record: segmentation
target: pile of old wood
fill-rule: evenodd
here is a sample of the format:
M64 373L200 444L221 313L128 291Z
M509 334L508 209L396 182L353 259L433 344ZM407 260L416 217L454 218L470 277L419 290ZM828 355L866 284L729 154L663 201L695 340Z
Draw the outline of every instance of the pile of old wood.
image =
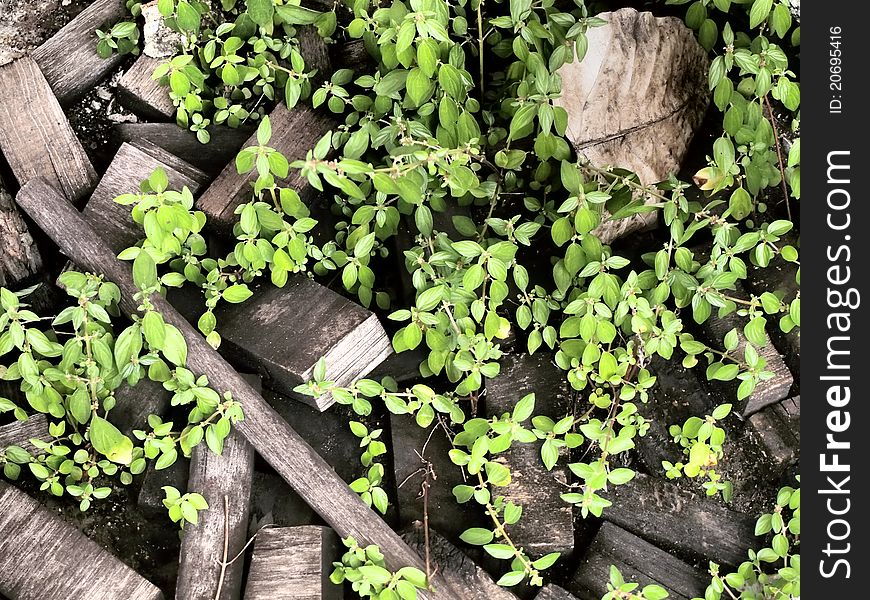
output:
M340 535L379 545L392 569L408 565L425 568L420 554L431 555L435 589L419 596L443 600L513 598L479 565L492 566L458 542L458 534L481 516L457 506L450 491L462 475L448 460L449 441L441 430L422 430L407 418L380 416L391 437L394 462L386 483L397 507L384 522L344 483L360 475L358 442L346 428L346 417L327 410L334 400L294 395L294 386L310 377L317 359L326 356L329 378L344 384L380 368L391 352L388 337L376 316L324 286L300 276L282 289L265 287L248 302L223 309L219 317L225 342L219 356L186 320L185 301L154 300L167 321L182 330L190 349L189 367L242 402L246 414L218 456L201 448L166 471L148 470L141 485L137 508L159 517L163 484L202 493L212 507L183 535L174 596L180 599L341 598L344 591L328 582L331 563L341 555ZM122 287L126 313L136 311L129 269L115 255L140 237L125 208L113 203L114 196L133 191L157 167L165 168L172 186L189 186L218 234L226 234L237 206L248 199L250 178L238 175L231 159L253 132L219 130L207 147L173 124L164 92L149 76L152 58L140 57L120 81L129 107L149 122L119 125L120 143L111 165L99 176L68 122L63 108L94 86L120 63L96 57L93 30L122 15L122 0L98 0L34 53L0 68L0 147L16 181L18 207L79 267L106 275ZM731 390L710 388L691 372L664 372L647 410L655 422L637 457L647 473L610 494L614 503L600 526L578 519L559 497L572 479L567 468L545 471L534 444L512 449L504 457L515 476L505 495L526 508L512 538L534 556L559 550L567 559L557 578L564 586L547 585L537 598L597 600L604 593L610 565L617 565L628 580L661 583L678 599L703 595L706 574L698 567L709 558L730 566L739 563L753 544L753 518L697 496L661 478L660 460L677 458L666 443L667 425L710 410ZM155 599L166 593L18 488L0 481L0 593L14 600ZM780 376L759 386L742 413L748 420L732 445L737 464L776 463L776 477L797 460L799 404L788 366L797 365L799 342L784 337L765 347L767 363ZM561 417L580 408L547 357L508 355L500 376L488 384L485 412L498 415L526 392L537 392L539 412ZM32 234L8 192L0 185L0 285L12 287L42 281L52 286ZM272 111L273 145L291 159L301 157L334 123L305 107L288 110L281 104ZM116 414L127 431L139 425L147 414L167 411L168 395L160 386L144 383L119 393ZM0 447L48 437L46 418L0 426ZM329 53L311 41L307 58L322 74L330 71ZM706 334L718 335L732 325L714 321ZM303 180L289 180L304 197L312 197ZM782 265L781 285L790 286L794 279ZM432 531L424 536L419 522L425 517ZM347 48L338 55L360 56Z

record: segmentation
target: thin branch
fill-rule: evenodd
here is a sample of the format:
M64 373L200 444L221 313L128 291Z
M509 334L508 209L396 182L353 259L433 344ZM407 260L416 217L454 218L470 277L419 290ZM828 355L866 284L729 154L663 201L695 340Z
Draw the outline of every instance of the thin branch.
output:
M781 183L784 195L784 200L786 204L787 213L789 220L792 220L791 210L790 212L789 194L786 182L785 170L781 146L776 122L770 102L766 94L763 99L768 111L774 135L775 145L777 153L780 173L781 175Z
M229 521L228 496L224 494L224 529L223 552L218 586L214 600L220 600L226 572L227 565L229 564L227 561L229 549Z

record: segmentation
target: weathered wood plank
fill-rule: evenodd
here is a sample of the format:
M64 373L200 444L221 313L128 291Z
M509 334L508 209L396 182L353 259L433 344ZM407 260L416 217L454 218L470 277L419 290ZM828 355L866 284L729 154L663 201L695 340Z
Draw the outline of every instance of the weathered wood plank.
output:
M39 273L42 267L42 259L36 244L5 186L0 177L0 287L16 289L18 284L34 277Z
M124 0L96 0L58 32L34 51L31 56L37 62L60 103L64 105L72 103L92 88L110 71L120 64L124 57L115 52L107 59L100 58L96 50L97 42L96 29L121 20L126 14Z
M757 435L764 450L771 460L778 466L786 466L797 461L800 456L800 397L798 396L768 407L752 415L748 421L747 429Z
M422 567L423 563L419 556L348 487L310 445L305 442L227 362L220 357L197 331L162 297L155 295L150 300L167 322L177 327L186 340L189 350L187 367L195 373L206 375L214 388L230 391L243 408L246 418L235 427L309 505L342 537L353 536L362 543L379 545L389 568L396 569L406 566ZM19 205L60 248L63 253L80 265L94 272L102 273L122 290L121 310L128 315L137 314L138 302L133 299L138 291L132 280L130 265L119 261L81 215L45 181L37 180L22 188L16 199ZM435 577L436 592L420 592L419 597L425 600L456 600L452 596L439 591L441 580Z
M0 481L0 592L17 600L67 600L86 597L90 600L163 600L160 590L55 514L22 491Z
M656 384L650 391L649 402L637 404L639 412L650 424L647 434L635 439L639 457L650 473L663 475L662 461L676 462L683 457L681 448L673 440L668 431L669 426L676 424L681 425L691 416L703 418L712 412L715 407L728 401L717 391L708 389L702 368L687 369L678 364L674 364L656 355L651 359L649 370L657 376Z
M459 536L467 528L486 525L480 511L470 511L457 503L451 491L455 486L468 483L464 480L462 469L449 460L448 453L452 448L451 442L437 422L425 429L418 426L414 420L407 415L396 415L390 414L391 445L398 500L399 517L402 525L409 525L417 521L424 522L424 513L428 511L428 526L455 543L459 543ZM422 495L427 469L429 469L427 499L425 503Z
M250 498L254 460L254 447L237 431L232 431L225 440L222 455L215 454L203 443L192 451L188 489L202 494L210 507L199 515L199 522L195 525L187 524L182 539L181 554L175 597L189 600L233 600L239 598L242 584L243 561L238 560L227 566L221 583L221 561L229 561L242 551L247 539ZM223 555L225 542L227 554Z
M44 178L54 187L72 201L76 202L92 190L97 183L97 175L82 146L69 124L63 111L36 63L29 56L0 67L0 148L20 185L39 177Z
M375 65L375 62L368 53L363 40L357 39L341 44L331 46L331 62L338 68L345 68L352 69L357 76L371 71Z
M679 488L673 483L638 474L633 480L625 484L613 487L607 497L614 503L603 513L603 518L664 548L670 548L701 560L711 560L732 565L739 565L746 557L747 550L755 546L757 539L754 533L755 519L724 507L709 498L702 498Z
M300 104L289 111L284 104L280 104L271 111L270 118L273 133L269 145L279 151L291 162L304 158L306 154L326 132L336 125L329 116ZM224 233L230 232L236 220L235 210L240 205L250 201L253 195L252 183L257 179L256 170L246 175L239 175L234 162L230 162L198 200L196 206L208 216L210 226ZM313 204L319 193L310 186L299 170L291 169L288 178L281 184L295 189L306 204ZM252 135L242 147L257 145L256 135Z
M577 598L565 589L555 584L547 584L538 594L535 598L535 600L577 600Z
M13 445L21 447L32 453L37 450L33 445L29 443L29 439L38 439L47 442L52 439L48 432L48 425L44 414L39 413L28 417L28 421L15 421L6 425L0 426L0 453L7 447Z
M207 145L198 141L195 134L172 123L121 123L114 128L118 142L149 142L192 165L213 177L220 173L226 164L232 161L244 142L254 133L254 127L248 126L233 128L218 126L210 129L211 139Z
M327 379L343 386L366 375L392 352L390 341L376 315L305 276L292 276L283 288L262 284L255 287L253 297L242 304L222 304L215 312L221 334L227 346L226 350L242 368L259 372L273 389L296 398L321 410L325 410L335 402L330 393L316 399L292 391L298 384L310 380L319 358L325 358Z
M267 528L262 530L256 535L245 591L245 600L340 600L344 597L342 587L331 582L329 578L332 570L332 562L340 558L342 545L334 531L326 527L314 526Z
M709 583L709 577L695 568L618 526L604 522L583 558L568 587L580 600L600 600L607 592L611 565L618 567L625 580L642 586L657 583L669 591L671 600L687 600L704 596L704 591Z
M572 507L559 497L566 491L570 475L566 465L557 466L548 472L541 458L541 442L529 443L515 442L510 448L499 456L499 461L509 468L512 474L511 484L498 490L507 500L523 507L522 519L511 527L511 539L535 557L558 551L565 556L573 551L574 539ZM574 412L564 373L543 352L533 356L523 353L517 355L508 355L503 358L499 376L486 383L486 410L489 417L499 417L512 411L516 403L527 394L536 393L536 415L546 415L557 421Z
M124 74L118 82L118 89L122 103L129 109L138 115L148 119L163 121L170 121L174 119L176 108L170 96L168 86L161 85L159 81L152 78L154 71L165 59L153 58L142 54Z
M786 262L778 254L765 269L749 264L747 278L744 283L747 289L758 296L765 292L778 292L782 294L785 301L790 302L800 294L800 286L796 279L799 266L792 263ZM768 333L774 345L783 355L783 359L790 370L794 375L798 376L800 372L800 348L801 334L799 328L787 333L783 333L778 326L779 316L769 317ZM787 233L783 242L798 246L797 237ZM799 376L794 383L799 384Z
M208 179L207 175L164 150L146 141L122 144L84 209L83 214L101 237L117 253L128 247L136 245L144 236L143 227L133 221L130 206L124 206L114 202L114 198L123 194L138 193L141 182L146 179L158 168L164 168L169 181L169 189L181 190L185 185L195 194Z
M153 462L149 464L144 474L136 505L146 513L154 517L166 518L167 508L162 504L165 497L164 486L170 486L175 488L183 494L187 492L190 467L190 459L180 456L175 462L165 469L157 470Z
M516 600L516 596L507 589L496 584L490 576L464 553L435 531L429 530L430 564L432 571L442 574L444 584L439 590L453 600ZM402 530L402 538L422 555L425 553L426 541L422 524L418 522Z
M150 414L163 415L170 406L172 393L164 388L162 384L151 380L146 377L135 386L130 386L124 383L115 391L116 406L111 410L111 421L122 431L129 434L135 429L147 429L147 419Z
M775 346L770 340L769 336L765 333L766 344L757 348L759 356L766 360L765 370L773 371L774 377L767 381L760 381L752 394L743 401L741 414L745 417L787 397L794 380L792 375ZM724 336L733 328L737 329L739 337L738 347L732 352L733 356L743 359L747 341L742 331L747 319L732 313L720 319L715 314L700 326L702 337L715 348L721 348ZM736 400L736 391L739 381L715 383L716 386L726 391ZM748 297L738 282L736 291L731 293L739 297ZM779 327L775 322L769 326Z

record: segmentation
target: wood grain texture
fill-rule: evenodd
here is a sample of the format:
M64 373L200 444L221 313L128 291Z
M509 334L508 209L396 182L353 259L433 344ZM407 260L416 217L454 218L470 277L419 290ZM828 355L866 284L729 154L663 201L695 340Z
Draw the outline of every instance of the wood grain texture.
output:
M506 588L500 586L480 567L476 564L462 551L436 532L429 530L430 557L432 569L443 575L443 586L439 590L453 600L517 600L517 597ZM425 547L425 539L422 526L419 522L402 530L402 537L422 555Z
M424 505L422 491L426 465L431 465L430 486L428 493L428 513L430 529L438 532L454 543L461 543L459 537L466 528L487 526L483 511L467 510L467 505L458 505L452 491L455 486L466 483L462 469L453 463L447 454L453 447L444 431L436 422L427 429L419 427L414 420L407 415L390 415L391 448L397 489L399 516L402 525L409 525L424 519Z
M244 596L245 600L341 600L343 596L343 587L329 581L333 561L340 560L342 544L333 530L318 526L299 526L301 527L265 528L256 535Z
M794 378L775 345L770 341L770 337L765 332L765 343L756 349L758 353L766 362L765 370L774 372L774 377L766 381L760 381L753 392L743 401L741 413L746 417L770 405L786 398L790 392ZM738 347L731 352L734 356L742 358L748 342L743 333L747 319L732 313L719 319L715 314L699 327L701 335L706 342L715 348L721 348L724 336L733 328L737 329L739 340ZM740 382L737 380L729 382L714 382L710 384L721 388L727 397L736 398L736 391ZM735 291L728 294L743 298L749 297L738 281ZM769 319L768 328L779 327L774 319Z
M565 589L555 584L548 584L541 589L541 590L535 598L535 600L577 600L577 598Z
M498 493L523 508L522 519L511 527L511 538L535 558L551 552L560 552L565 557L574 550L574 537L572 507L559 497L566 491L570 472L564 464L548 471L541 460L541 442L527 443L516 442L506 451L500 454L498 460L510 469L512 476L510 485L498 489ZM542 353L532 356L523 353L516 355L507 355L502 359L500 375L486 382L486 413L492 418L511 412L517 402L527 394L536 393L535 415L547 415L557 421L573 412L573 405L562 371L552 363L549 355Z
M301 103L289 111L283 103L276 106L269 115L273 134L269 145L283 154L290 162L305 158L306 154L326 132L336 125L328 115L313 110ZM198 200L196 206L208 216L210 226L226 234L231 231L236 220L235 209L242 204L249 202L253 195L252 185L256 178L256 170L246 175L239 174L233 161L228 164ZM297 169L291 169L288 177L279 184L297 191L306 204L313 204L319 193L312 188ZM246 147L258 145L255 134L242 145Z
M702 572L618 526L604 522L567 587L581 600L599 600L606 594L611 564L620 569L626 582L637 583L641 586L657 583L669 591L671 600L686 600L703 597L710 578Z
M176 597L188 600L238 600L241 591L244 561L237 560L226 568L220 596L217 595L221 574L220 561L224 560L224 539L228 539L226 560L230 560L242 551L247 539L250 498L254 461L254 449L238 431L232 431L225 440L222 455L215 454L204 444L198 445L191 454L188 489L201 493L210 507L199 515L199 522L195 525L188 524L183 533L176 591Z
M116 126L115 131L118 142L149 142L192 165L213 177L220 173L226 164L233 161L238 151L254 132L255 127L245 126L235 129L221 126L210 128L211 139L207 145L198 141L195 134L172 123L123 123Z
M234 361L246 369L257 371L273 389L324 411L336 401L329 393L317 399L292 391L297 385L311 379L317 362L323 357L326 362L328 380L344 386L367 374L392 352L390 341L376 315L304 275L293 275L282 289L264 283L253 288L254 294L248 301L238 304L223 303L215 312L221 334Z
M677 487L674 483L639 474L633 480L625 484L613 487L608 497L614 504L603 513L603 518L663 548L670 548L700 560L710 560L735 566L746 560L747 550L757 544L757 538L754 534L755 518L729 509L705 497L701 497Z
M17 421L1 426L0 427L0 453L7 447L13 445L21 447L32 453L38 450L28 441L31 439L38 439L47 442L52 439L48 431L48 425L45 415L41 414L30 415L27 421Z
M42 267L42 258L25 222L15 205L11 196L7 191L4 182L0 178L0 287L6 287L12 289L17 289L17 284L35 277L40 271Z
M611 165L633 170L644 184L653 184L666 179L669 173L678 170L692 137L703 119L709 99L707 80L707 54L681 19L672 17L656 18L650 13L624 8L596 15L608 22L605 26L590 28L588 32L589 50L583 61L565 64L558 71L562 78L562 95L554 102L568 111L568 126L566 134L577 151L598 166ZM603 224L595 231L604 243L655 223L657 212L651 212Z
M130 206L124 206L114 202L114 198L123 194L139 193L140 183L147 178L158 168L164 168L169 181L169 189L180 190L186 185L194 195L208 179L207 175L164 150L144 140L131 143L123 143L93 193L83 211L85 216L103 240L117 253L128 247L136 245L144 236L143 228L132 219Z
M120 64L124 57L115 52L105 60L98 55L96 49L98 39L95 32L98 28L113 24L127 16L124 0L96 0L86 8L53 36L34 51L31 56L39 65L45 77L61 104L67 105L79 98L92 88L110 71Z
M0 67L0 147L20 186L38 177L45 179L72 202L76 202L90 192L97 183L97 175L82 146L69 124L63 111L36 63L29 56Z
M376 65L374 60L369 54L365 46L364 40L356 39L340 44L330 46L331 54L331 62L338 68L346 68L351 69L358 75L371 72Z
M752 431L760 440L761 445L765 453L774 464L782 466L792 464L800 458L800 395L767 407L751 416L748 421L747 429Z
M169 95L169 87L152 78L153 71L166 59L159 59L141 55L125 73L118 82L118 90L123 104L136 114L145 118L161 121L170 121L174 119L176 109Z
M387 565L394 570L408 565L423 568L421 557L405 543L342 481L322 458L272 409L255 389L209 346L203 337L161 296L152 296L151 301L167 322L177 327L187 341L189 352L187 367L195 373L206 375L214 387L232 392L233 396L243 407L245 419L237 424L236 428L309 505L342 537L353 536L363 544L376 544L384 554ZM78 211L44 181L36 180L22 188L16 199L19 205L60 248L61 252L78 264L94 272L103 273L122 290L121 310L128 315L136 314L138 303L133 299L138 290L132 282L131 266L118 260ZM428 591L418 594L424 600L456 600L448 594ZM440 578L436 577L434 584L439 588Z
M0 482L0 592L16 600L72 600L76 599L101 600L162 600L163 596L158 588L146 580L69 524L22 491L4 482Z

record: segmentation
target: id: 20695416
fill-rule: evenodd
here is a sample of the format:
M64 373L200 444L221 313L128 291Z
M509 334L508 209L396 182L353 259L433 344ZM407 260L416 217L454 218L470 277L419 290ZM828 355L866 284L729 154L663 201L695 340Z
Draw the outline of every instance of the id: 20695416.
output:
M843 77L842 73L843 55L843 50L841 49L842 41L842 26L833 26L829 28L829 89L830 93L829 108L829 114L841 114L843 105Z

